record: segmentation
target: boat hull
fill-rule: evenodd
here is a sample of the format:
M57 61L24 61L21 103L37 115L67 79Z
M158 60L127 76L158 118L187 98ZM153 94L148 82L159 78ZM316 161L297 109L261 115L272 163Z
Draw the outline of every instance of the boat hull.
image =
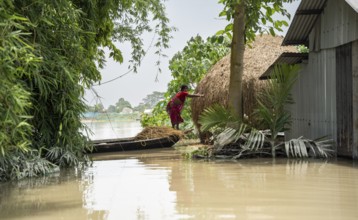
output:
M135 140L134 138L118 139L114 139L100 140L92 141L93 147L92 153L114 152L129 151L140 150L144 150L160 148L167 148L172 147L175 143L179 141L179 138L175 136L170 136L168 137L158 138L142 140Z

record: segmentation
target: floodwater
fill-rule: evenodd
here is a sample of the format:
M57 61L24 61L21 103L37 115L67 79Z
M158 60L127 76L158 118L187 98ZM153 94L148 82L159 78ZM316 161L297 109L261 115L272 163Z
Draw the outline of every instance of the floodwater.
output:
M140 121L127 121L123 122L113 121L85 121L84 124L93 132L87 135L91 138L91 140L103 139L122 138L133 137L137 134L143 129L141 126Z
M38 220L47 219L77 219L146 220L158 220L193 219L197 220L224 219L251 219L255 220L266 219L298 220L307 219L317 220L358 219L358 166L351 160L327 161L322 160L250 159L234 161L223 161L187 160L182 158L180 152L170 149L157 149L147 151L91 155L94 161L91 166L73 170L64 170L52 176L0 184L0 219Z

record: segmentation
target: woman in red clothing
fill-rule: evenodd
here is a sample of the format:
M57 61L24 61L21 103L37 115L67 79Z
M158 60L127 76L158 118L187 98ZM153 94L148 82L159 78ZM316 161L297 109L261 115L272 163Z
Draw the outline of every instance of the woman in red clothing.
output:
M189 94L187 90L188 90L188 86L184 85L181 86L181 91L176 94L169 102L167 105L167 111L170 117L172 128L179 129L179 124L183 122L183 118L181 116L181 112L184 106L185 101L186 97L202 97L205 95L199 94Z

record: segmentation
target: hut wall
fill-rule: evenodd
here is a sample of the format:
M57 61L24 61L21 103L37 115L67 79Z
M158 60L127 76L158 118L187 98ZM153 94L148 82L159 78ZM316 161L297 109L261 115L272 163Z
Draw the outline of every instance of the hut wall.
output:
M335 71L336 67L335 58L335 49L330 49L316 53L310 52L308 63L301 64L301 69L298 80L293 89L292 93L295 104L289 106L292 116L293 122L290 131L286 133L286 138L289 139L303 136L307 138L314 139L324 136L329 135L336 141L336 92L335 88L336 82Z

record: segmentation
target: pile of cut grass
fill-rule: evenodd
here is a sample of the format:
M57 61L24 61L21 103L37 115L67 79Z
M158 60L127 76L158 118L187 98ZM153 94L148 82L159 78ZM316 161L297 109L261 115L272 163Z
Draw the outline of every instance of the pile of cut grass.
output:
M148 126L150 127L145 127L141 132L136 135L135 139L140 140L152 139L156 138L171 137L183 138L184 134L184 132L183 131L174 129L170 127L160 126Z

